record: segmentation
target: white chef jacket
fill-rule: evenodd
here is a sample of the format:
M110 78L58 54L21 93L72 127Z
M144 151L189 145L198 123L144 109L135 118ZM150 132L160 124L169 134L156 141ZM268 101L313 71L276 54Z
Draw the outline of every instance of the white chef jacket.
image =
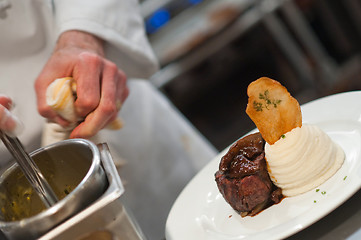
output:
M127 74L128 78L147 78L157 70L157 62L145 35L142 19L138 12L136 0L103 0L99 1L77 0L56 0L52 1L46 0L0 0L0 7L6 8L0 16L0 36L0 93L4 93L12 97L18 106L14 111L26 124L25 130L21 137L25 143L32 142L33 135L39 132L43 120L36 112L36 100L33 85L34 81L52 52L56 40L61 33L68 30L83 30L94 34L105 40L105 53L108 58L113 61ZM7 3L11 6L6 7Z
M164 96L147 81L134 78L147 78L156 71L158 66L145 34L142 19L138 11L136 0L0 0L0 92L9 95L15 102L14 112L24 124L24 130L19 137L29 152L40 146L40 137L45 120L37 113L35 92L33 87L34 81L49 57L60 33L74 29L90 32L104 39L106 56L128 75L130 94L119 114L125 123L124 128L117 132L105 130L100 132L100 138L108 144L114 158L123 160L127 163L120 169L120 174L125 183L125 192L123 200L133 213L145 235L150 239L162 239L167 215L177 195L194 174L216 154L215 150L173 106ZM4 165L11 156L0 143L0 165ZM8 9L8 3L12 5Z

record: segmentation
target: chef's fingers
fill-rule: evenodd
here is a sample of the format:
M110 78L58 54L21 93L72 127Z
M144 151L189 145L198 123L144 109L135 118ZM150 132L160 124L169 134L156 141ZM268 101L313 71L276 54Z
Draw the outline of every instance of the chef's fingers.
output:
M22 132L23 128L23 124L19 121L17 117L12 114L8 111L12 108L13 104L13 103L10 97L6 96L7 95L0 94L0 129L10 136L16 136L20 134Z
M110 62L111 63L106 66L110 66L110 71L107 73L111 73L109 77L113 77L111 76L114 75L113 79L114 79L113 83L106 82L104 82L108 84L104 85L103 84L102 96L106 96L107 96L108 92L110 92L114 84L116 90L114 95L113 95L107 100L112 100L107 104L111 104L115 105L115 111L113 111L113 114L109 114L110 117L108 119L105 123L104 127L109 125L111 123L118 118L118 113L122 107L122 106L129 94L129 89L127 85L127 78L124 72L116 68L115 64ZM119 129L121 124L123 123L119 119L119 123L113 124L112 128L116 129ZM106 77L105 73L107 72L105 71L103 77ZM103 97L102 98L103 101Z
M99 104L101 91L100 86L101 82L101 73L104 67L103 58L93 53L84 52L79 55L79 59L74 68L73 73L73 77L76 82L76 90L77 98L75 102L75 109L78 116L82 118L86 117L87 115L95 110Z
M11 113L5 106L1 105L0 106L0 129L10 136L17 136L22 132L23 128L23 124L19 121L17 117L12 114Z
M44 84L44 82L38 79L35 83L35 89L37 93L37 106L39 114L47 119L52 122L55 122L65 127L69 125L70 123L66 120L61 117L47 104L46 99L46 89L48 86L48 84Z
M34 87L36 92L37 102L37 106L39 114L50 121L55 122L63 126L68 126L70 123L64 119L59 116L47 103L46 98L46 92L48 87L55 79L71 75L72 70L71 66L77 61L66 56L61 52L54 52L53 54L44 67L34 83Z
M35 84L35 89L37 93L37 106L39 114L45 118L46 118L52 121L57 122L57 115L55 111L47 104L46 99L46 87L49 85L45 85L40 81L36 81Z
M74 129L70 136L72 138L78 137L89 138L93 136L113 120L115 119L118 112L120 108L119 107L129 94L129 90L126 84L126 76L123 72L119 70L115 64L109 61L104 60L103 69L101 79L101 95L99 103L97 107L94 111L87 115L85 119L79 126Z
M118 70L119 79L117 89L117 94L116 105L118 112L125 101L129 95L129 89L127 85L127 78L124 72L120 70Z
M11 98L3 94L0 94L0 105L1 105L10 110L12 108L13 104L12 100L11 99Z
M34 84L34 87L36 92L37 102L37 106L39 114L44 117L48 119L54 119L57 115L47 103L46 100L46 90L49 84L54 80L52 75L50 71L47 70L47 66L51 66L51 64L47 63L42 71L36 80Z

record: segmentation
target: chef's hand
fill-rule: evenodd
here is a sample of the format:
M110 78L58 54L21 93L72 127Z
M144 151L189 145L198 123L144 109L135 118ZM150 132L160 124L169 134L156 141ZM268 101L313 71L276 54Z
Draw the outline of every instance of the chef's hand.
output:
M126 84L126 76L115 64L104 57L103 42L102 40L90 34L79 31L66 31L59 38L57 44L53 53L35 82L35 88L37 96L38 111L44 117L63 126L67 126L69 123L54 112L46 103L46 90L50 83L58 78L67 77L73 77L76 82L77 90L77 98L75 102L75 107L77 115L85 120L72 131L70 138L90 138L116 118L121 105L125 100L129 94L129 90Z
M12 100L8 97L4 95L0 94L0 129L8 135L11 136L17 136L22 131L23 127L22 123L9 111L11 108L12 104Z

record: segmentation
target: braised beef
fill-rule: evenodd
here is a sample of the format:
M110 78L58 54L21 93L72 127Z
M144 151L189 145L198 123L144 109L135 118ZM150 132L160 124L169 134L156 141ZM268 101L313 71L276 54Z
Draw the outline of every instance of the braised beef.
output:
M227 202L238 212L243 216L253 216L264 209L273 204L280 202L283 197L281 190L273 184L268 175L264 149L265 142L260 133L255 133L242 138L232 145L226 155L222 157L218 170L215 175L215 179L219 190Z

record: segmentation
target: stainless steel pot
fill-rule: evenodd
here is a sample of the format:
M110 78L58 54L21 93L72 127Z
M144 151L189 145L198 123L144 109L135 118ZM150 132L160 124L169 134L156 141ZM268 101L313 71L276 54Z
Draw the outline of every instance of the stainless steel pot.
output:
M33 239L37 238L86 207L97 199L104 193L108 186L108 182L104 170L101 165L100 153L96 145L89 141L82 139L72 139L59 142L37 150L30 154L57 195L60 201L47 210L16 164L9 168L0 178L0 229L5 234L8 239Z

